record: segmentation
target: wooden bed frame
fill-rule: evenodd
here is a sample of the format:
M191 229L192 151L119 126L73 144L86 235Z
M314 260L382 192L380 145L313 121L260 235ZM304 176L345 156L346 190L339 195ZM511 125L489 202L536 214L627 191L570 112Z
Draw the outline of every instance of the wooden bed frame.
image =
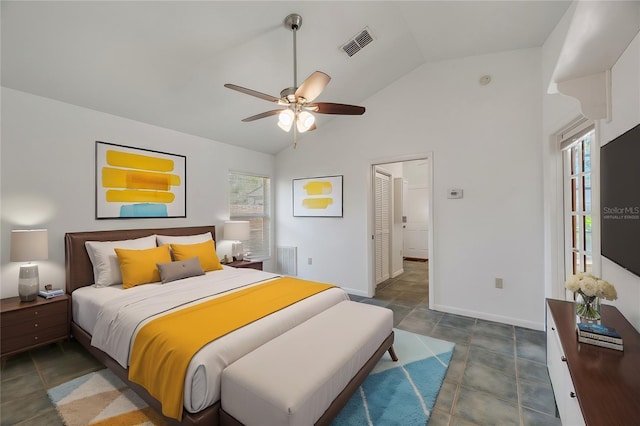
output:
M73 291L78 288L90 285L94 283L93 267L85 247L85 241L116 241L143 237L155 234L161 235L184 236L200 234L210 231L215 241L215 226L199 226L195 227L164 228L78 232L65 234L65 250L66 292L73 297ZM100 362L111 370L155 410L161 415L161 403L152 396L141 386L128 380L128 370L124 368L103 351L91 346L91 336L77 324L73 320L72 314L71 335ZM316 424L321 425L329 425L333 418L337 415L387 350L394 356L392 346L394 337L392 332L373 355L337 397ZM219 400L215 404L197 413L190 413L185 410L181 422L164 416L165 421L169 424L196 425L220 425L224 414L220 406Z

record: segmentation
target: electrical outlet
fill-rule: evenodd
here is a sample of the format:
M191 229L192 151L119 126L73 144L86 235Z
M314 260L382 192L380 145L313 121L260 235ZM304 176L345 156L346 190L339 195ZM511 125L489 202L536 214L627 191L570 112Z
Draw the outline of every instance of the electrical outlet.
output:
M503 279L501 278L495 278L495 288L502 289L503 287Z
M312 259L310 256L308 259L308 265L312 265Z

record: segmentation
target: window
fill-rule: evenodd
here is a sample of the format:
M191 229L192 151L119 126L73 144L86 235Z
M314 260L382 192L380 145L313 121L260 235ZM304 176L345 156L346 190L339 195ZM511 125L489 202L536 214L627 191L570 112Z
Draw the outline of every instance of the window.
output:
M565 258L565 276L581 272L592 272L593 261L592 220L592 180L591 155L595 133L592 126L563 142L564 188Z
M250 222L250 240L244 243L246 249L255 257L270 257L270 215L270 178L236 172L229 172L229 198L230 220L244 220Z

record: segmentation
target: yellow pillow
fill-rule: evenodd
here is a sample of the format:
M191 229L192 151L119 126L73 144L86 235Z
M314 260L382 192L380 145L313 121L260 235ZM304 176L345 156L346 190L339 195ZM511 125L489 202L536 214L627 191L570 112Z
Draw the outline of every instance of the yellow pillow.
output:
M209 240L201 243L184 245L178 244L170 244L174 260L179 261L186 260L197 256L203 269L205 272L223 269L218 258L213 240Z
M157 263L171 262L171 255L167 246L162 246L154 248L138 250L132 249L122 249L116 248L114 249L118 258L123 281L123 288L126 289L139 285L148 283L161 281Z

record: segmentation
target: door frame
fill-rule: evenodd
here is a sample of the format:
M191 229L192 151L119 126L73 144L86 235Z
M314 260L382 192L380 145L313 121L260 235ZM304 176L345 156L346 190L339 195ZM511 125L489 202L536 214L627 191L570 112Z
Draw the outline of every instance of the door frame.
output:
M428 276L429 282L429 308L433 308L435 301L435 264L434 260L437 255L434 249L434 238L436 234L434 227L434 210L435 201L433 196L434 172L434 155L432 151L406 155L392 156L370 159L369 164L368 178L369 180L368 190L367 215L368 224L367 225L369 244L367 244L368 284L368 297L373 297L375 293L375 241L373 237L375 234L375 195L374 191L375 177L375 167L390 163L396 163L417 160L425 160L428 162L429 170L428 180L429 216L428 224L429 228L428 238L429 260Z

